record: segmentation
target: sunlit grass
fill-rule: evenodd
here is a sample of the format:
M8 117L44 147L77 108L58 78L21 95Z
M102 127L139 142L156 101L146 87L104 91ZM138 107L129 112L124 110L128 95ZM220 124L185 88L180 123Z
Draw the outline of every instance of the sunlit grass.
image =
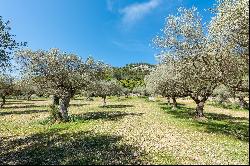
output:
M0 150L0 163L7 164L25 164L29 163L36 164L248 164L249 156L249 111L236 111L207 104L205 108L205 114L207 119L203 121L199 121L193 118L195 104L190 100L179 100L179 108L174 112L169 106L165 104L163 99L157 98L155 103L144 98L140 98L132 97L128 98L122 97L119 99L113 96L107 100L107 107L102 107L102 102L100 98L95 98L94 101L87 101L82 98L77 98L70 103L70 122L55 124L50 123L49 119L48 106L52 101L40 100L25 101L23 100L13 100L9 101L5 108L0 110Z

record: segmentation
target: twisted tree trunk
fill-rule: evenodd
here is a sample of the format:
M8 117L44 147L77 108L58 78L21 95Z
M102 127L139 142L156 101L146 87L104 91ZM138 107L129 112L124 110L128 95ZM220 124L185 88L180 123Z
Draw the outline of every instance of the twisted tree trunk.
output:
M59 105L59 97L55 95L53 95L52 100L52 105Z
M106 106L106 96L101 97L103 98L103 106Z
M171 104L170 99L170 97L167 97L167 104L170 105Z
M205 101L200 101L195 103L197 104L196 111L196 117L204 117L204 107Z
M243 97L239 97L239 102L241 110L242 109L249 109L249 104L245 101Z
M4 96L2 96L2 103L0 104L0 108L1 108L5 105L6 101L6 97Z
M207 96L203 96L200 100L198 97L195 97L191 96L191 97L195 102L197 106L196 107L196 115L194 115L198 118L200 118L204 117L204 105L206 101L207 100L209 95L205 95Z
M32 94L28 94L27 99L27 101L31 101L31 98Z
M68 111L69 104L71 96L72 95L66 94L68 95L64 95L61 99L59 103L60 104L59 107L59 117L60 121L61 121L65 122L69 120Z
M177 108L177 102L175 97L172 97L173 103L172 110L176 110Z

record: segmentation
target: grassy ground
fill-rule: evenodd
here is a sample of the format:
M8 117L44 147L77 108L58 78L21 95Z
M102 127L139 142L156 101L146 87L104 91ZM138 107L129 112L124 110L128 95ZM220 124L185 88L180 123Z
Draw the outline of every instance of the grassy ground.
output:
M142 98L123 98L119 99L115 98L108 99L108 107L101 107L101 99L97 98L93 101L86 101L80 98L72 101L70 106L71 122L60 124L50 124L48 121L48 106L51 102L44 99L30 101L18 100L9 100L4 109L0 109L0 164L249 164L249 110L235 110L218 107L212 104L206 104L205 111L207 120L201 121L193 119L195 104L190 100L179 100L179 110L173 111L161 99L154 103Z

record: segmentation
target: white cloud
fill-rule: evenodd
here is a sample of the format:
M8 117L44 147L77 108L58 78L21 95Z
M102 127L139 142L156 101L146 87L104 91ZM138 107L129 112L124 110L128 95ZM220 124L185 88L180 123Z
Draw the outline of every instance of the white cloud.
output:
M124 15L123 16L122 20L123 24L128 25L128 26L132 25L136 22L141 19L145 16L151 11L160 5L161 1L162 0L149 0L148 2L140 3L136 3L128 6L120 10L120 13Z

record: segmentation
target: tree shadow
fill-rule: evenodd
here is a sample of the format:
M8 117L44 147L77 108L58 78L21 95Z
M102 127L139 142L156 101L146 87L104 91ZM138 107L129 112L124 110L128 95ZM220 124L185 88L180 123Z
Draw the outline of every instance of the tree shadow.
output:
M100 119L105 120L109 120L113 121L121 119L126 116L140 116L144 114L145 113L129 113L117 111L111 111L113 112L108 111L110 112L90 112L82 114L76 115L71 115L71 120L73 121L77 121L94 120L98 120Z
M134 107L133 105L108 105L104 106L98 106L101 108L121 108Z
M91 132L65 133L62 134L58 132L62 129L56 129L58 130L47 131L49 132L35 134L27 137L14 139L2 138L0 142L0 164L7 165L7 164L22 165L46 165L60 165L64 164L83 165L116 165L123 164L127 165L136 164L144 164L143 160L141 159L144 154L145 153L139 152L138 148L128 145L121 143L122 137L114 135L96 134Z
M170 105L166 102L159 103L160 106L170 106L171 107L171 105ZM177 103L177 107L185 106L185 104L179 103Z
M17 111L6 111L2 112L1 110L0 115L1 116L10 115L17 114L15 115L26 114L30 114L37 113L48 112L48 110L27 110L21 111L23 110L19 110Z
M84 101L84 99L80 98L75 98L71 100L75 100Z
M5 105L17 105L15 104L26 105L28 104L31 105L35 103L31 103L19 102L6 102Z
M70 104L70 106L76 107L87 106L85 105L89 105L91 104L87 104L83 103L85 104Z
M10 99L6 99L6 103L21 103L25 101L23 100L18 99L16 100Z
M13 109L26 108L32 108L43 107L47 107L47 105L37 105L31 104L29 105L23 105L19 106L21 105L11 106L5 106L2 108L7 109Z
M216 133L232 136L237 139L245 141L249 141L249 119L245 117L234 117L230 115L222 114L218 113L204 113L207 120L199 121L201 120L194 119L195 114L195 110L194 109L182 106L180 108L179 106L177 110L172 110L171 107L165 106L167 107L161 107L166 113L171 115L179 119L191 120L192 122L191 124L198 127L204 128L206 132L211 133L211 132Z
M31 101L46 101L51 99L43 99L39 98L41 99L34 99L36 98L29 100ZM28 101L28 100L27 99L27 101Z
M124 98L117 98L116 101L126 101L128 99Z

